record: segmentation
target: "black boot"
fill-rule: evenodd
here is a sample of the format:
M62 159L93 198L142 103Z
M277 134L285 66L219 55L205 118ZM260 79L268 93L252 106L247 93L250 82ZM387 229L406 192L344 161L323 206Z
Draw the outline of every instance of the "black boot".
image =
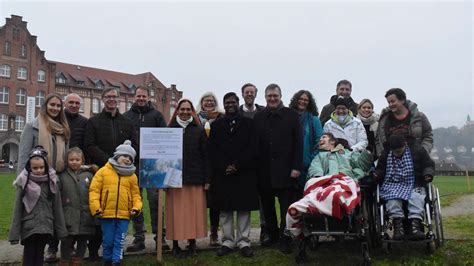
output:
M261 225L260 238L260 243L267 242L269 241L269 236L266 229L265 225Z
M403 218L394 218L393 221L393 240L403 240L403 239L405 236L405 234L403 226Z
M197 255L196 246L196 241L195 239L191 239L190 238L189 243L187 247L187 255L190 256L195 256Z
M181 248L179 246L178 241L174 240L173 239L172 255L174 257L178 258L182 257L181 250Z
M421 240L425 239L425 235L423 231L423 228L422 221L419 219L414 218L416 219L411 219L410 227L409 238L411 240Z
M210 241L210 246L215 247L215 246L219 246L218 237L218 227L214 226L211 226Z

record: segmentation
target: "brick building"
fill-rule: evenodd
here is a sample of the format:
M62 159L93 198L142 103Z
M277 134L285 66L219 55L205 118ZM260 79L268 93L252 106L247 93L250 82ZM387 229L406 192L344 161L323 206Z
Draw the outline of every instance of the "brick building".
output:
M119 109L121 113L129 109L134 100L133 97L136 86L145 85L150 89L150 97L156 108L163 113L164 117L168 120L182 94L173 84L168 88L164 85L150 72L139 74L131 74L47 60L44 53L37 45L37 37L30 34L27 28L27 22L23 21L21 16L12 15L0 29L0 43L1 47L0 58L0 158L6 161L16 161L18 156L18 146L22 129L27 121L38 114L39 109L47 94L54 92L64 96L72 92L79 94L84 99L80 110L84 116L90 117L102 110L102 103L100 96L103 89L110 87L116 88L120 93Z

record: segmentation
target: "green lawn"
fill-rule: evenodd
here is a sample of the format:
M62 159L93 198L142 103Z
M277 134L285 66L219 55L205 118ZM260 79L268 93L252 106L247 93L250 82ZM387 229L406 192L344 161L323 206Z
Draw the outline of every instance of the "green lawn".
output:
M7 239L8 232L11 220L11 216L15 194L12 183L16 175L3 173L0 176L0 201L2 204L0 210L0 239ZM444 206L452 202L461 195L468 193L467 188L466 177L460 176L455 176L451 177L447 176L434 177L434 183L439 187L441 196L441 201ZM148 231L151 232L148 204L147 200L144 200L145 219ZM259 227L259 214L257 210L251 213L252 227ZM471 183L474 190L474 177L470 177ZM276 201L276 209L278 210L278 201ZM143 194L144 198L146 199L146 193ZM450 224L446 224L446 226L450 226ZM469 192L474 194L474 191ZM277 215L279 216L278 211Z

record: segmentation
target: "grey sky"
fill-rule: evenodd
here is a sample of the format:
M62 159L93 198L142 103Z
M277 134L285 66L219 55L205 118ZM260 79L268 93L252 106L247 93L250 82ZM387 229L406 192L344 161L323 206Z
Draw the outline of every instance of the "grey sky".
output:
M13 14L23 16L31 33L38 36L38 44L48 59L70 63L131 73L153 72L165 85L175 84L194 102L206 91L216 92L222 106L222 96L229 91L239 92L242 84L252 82L260 89L257 102L264 104L263 90L270 83L278 83L283 91L285 105L299 88L310 90L316 98L320 109L335 92L335 85L339 79L349 79L353 84L353 97L357 102L364 98L373 99L377 113L386 105L384 94L389 88L399 87L405 90L409 99L417 103L420 110L426 113L434 127L462 126L468 113L474 118L473 71L473 5L470 1L446 2L336 2L261 2L257 3L235 2L112 2L24 2L0 0L0 13L3 20Z

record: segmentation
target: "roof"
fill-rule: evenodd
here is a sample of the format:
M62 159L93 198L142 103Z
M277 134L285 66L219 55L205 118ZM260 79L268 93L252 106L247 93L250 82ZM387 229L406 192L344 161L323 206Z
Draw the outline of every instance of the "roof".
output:
M78 85L76 81L83 81L85 87L95 87L95 83L99 80L106 86L120 87L120 92L131 92L129 87L133 84L136 86L153 84L153 87L167 89L152 73L148 72L137 74L131 74L85 66L77 65L54 61L48 61L56 65L56 71L57 75L62 72L65 76L67 78L66 85Z
M457 164L453 163L446 163L442 162L440 163L436 163L435 167L436 171L463 171Z

